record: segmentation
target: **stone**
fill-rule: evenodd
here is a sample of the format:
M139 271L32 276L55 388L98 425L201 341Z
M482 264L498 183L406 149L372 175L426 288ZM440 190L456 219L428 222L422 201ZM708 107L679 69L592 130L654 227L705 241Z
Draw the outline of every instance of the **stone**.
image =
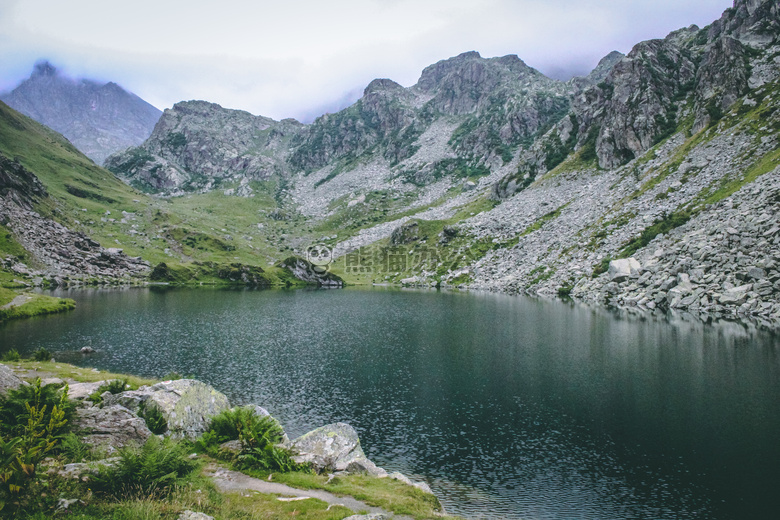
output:
M310 463L316 472L329 471L347 471L350 466L355 470L363 472L376 467L365 455L361 447L357 432L349 425L345 423L335 423L318 428L291 441L288 446L294 454L293 459L298 463Z
M358 515L353 515L345 518L344 520L389 520L391 517L381 513L372 513L374 514Z
M92 347L88 346L85 346L81 348L80 351L82 354L88 354L95 353L95 351Z
M633 258L614 260L610 261L608 271L609 278L611 281L619 283L626 280L630 277L641 275L641 266L639 262Z
M20 378L18 378L12 370L4 364L0 364L0 396L6 393L10 390L15 390L22 386L23 382Z
M120 460L119 456L106 459L85 463L74 463L66 464L63 469L58 472L60 477L73 479L78 479L85 475L96 474L99 472L102 467L113 467Z
M210 418L230 408L229 402L226 396L208 384L192 379L181 379L162 382L149 387L150 394L148 399L158 406L167 420L169 433L172 437L194 439L207 431L210 423Z
M97 391L101 386L106 385L111 382L109 379L105 381L97 381L93 383L74 383L68 387L68 398L79 400L85 399Z
M194 512L190 510L184 510L179 516L177 520L214 520L214 517L205 514L201 512Z
M756 267L752 267L747 270L747 277L750 279L761 280L767 277L766 273L763 269Z
M85 443L108 448L109 452L133 444L143 444L152 434L144 420L123 406L114 405L101 408L94 407L77 409L72 425L75 431L88 432L82 438Z
M747 293L752 289L752 284L746 284L740 286L731 288L724 291L719 300L721 304L735 304L743 302L747 297Z
M67 511L72 506L83 502L79 498L68 499L64 498L60 498L57 502L57 511Z

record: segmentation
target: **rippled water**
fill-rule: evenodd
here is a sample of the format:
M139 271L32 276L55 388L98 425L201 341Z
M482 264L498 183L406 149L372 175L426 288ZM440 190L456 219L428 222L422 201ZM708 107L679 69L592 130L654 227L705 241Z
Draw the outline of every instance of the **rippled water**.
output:
M380 465L428 480L449 512L473 518L612 519L775 518L780 506L780 370L777 336L728 323L707 325L663 318L628 319L581 306L486 294L367 289L328 291L292 291L130 289L60 292L79 301L74 313L12 323L0 328L0 352L14 347L24 354L45 346L63 361L152 376L175 371L210 382L238 403L254 402L264 406L282 421L291 437L329 422L346 421L357 428L368 456ZM84 358L75 351L88 344L99 352Z

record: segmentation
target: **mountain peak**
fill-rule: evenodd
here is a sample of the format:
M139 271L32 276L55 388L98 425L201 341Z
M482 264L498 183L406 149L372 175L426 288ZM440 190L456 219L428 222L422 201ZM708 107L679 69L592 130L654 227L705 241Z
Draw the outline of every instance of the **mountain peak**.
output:
M33 72L31 77L52 77L56 76L58 72L57 68L52 65L49 61L44 59L39 61L35 63Z

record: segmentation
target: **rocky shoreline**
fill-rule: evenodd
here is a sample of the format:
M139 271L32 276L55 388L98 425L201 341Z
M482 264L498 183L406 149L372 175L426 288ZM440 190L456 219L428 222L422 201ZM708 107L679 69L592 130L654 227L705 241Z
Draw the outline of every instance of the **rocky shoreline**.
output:
M59 469L59 476L76 479L88 478L102 466L115 464L118 450L135 445L142 445L155 435L149 427L144 411L154 408L161 412L167 426L164 432L156 436L195 441L209 430L211 418L227 410L234 410L226 396L209 385L194 379L169 380L115 393L104 391L95 405L96 392L119 380L111 379L92 382L72 382L67 386L68 398L77 404L71 428L84 443L106 454L107 458L98 461L70 463ZM347 475L364 475L377 478L396 480L433 496L432 489L424 482L414 482L399 472L389 473L369 460L363 451L357 432L347 423L335 423L317 428L291 441L286 434L280 447L290 452L295 463L308 465L316 474L328 474L330 479ZM0 395L28 384L15 374L13 364L0 364ZM219 448L221 453L240 453L243 441L228 441ZM265 409L250 403L242 408L251 408L255 415L271 417ZM50 384L65 385L68 381L54 377L41 380L42 385ZM364 520L390 517L372 514L354 516L352 520Z

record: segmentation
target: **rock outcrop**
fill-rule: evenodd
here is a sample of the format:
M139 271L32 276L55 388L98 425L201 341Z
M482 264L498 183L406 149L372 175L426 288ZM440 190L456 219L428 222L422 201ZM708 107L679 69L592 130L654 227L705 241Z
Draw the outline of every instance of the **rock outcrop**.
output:
M3 364L0 364L0 396L6 393L10 390L16 390L23 384L22 380L18 378L12 370Z
M291 137L300 131L302 124L290 119L279 122L243 111L225 109L216 104L199 101L179 102L164 112L151 135L141 146L115 154L106 160L106 167L124 178L133 185L154 192L176 193L185 190L189 191L223 189L240 196L251 196L253 192L249 182L264 180L287 173L286 161Z
M134 444L143 444L152 434L143 419L125 407L118 405L103 407L82 407L77 409L76 414L72 422L73 430L83 432L82 440L89 444L102 447L111 451Z
M317 472L328 471L345 471L355 473L364 472L379 475L387 475L388 474L371 462L365 455L361 447L357 432L349 425L345 423L335 423L318 428L291 441L288 446L295 454L293 458L298 464L309 463Z
M107 395L104 399L104 407L117 405L137 413L145 408L155 407L160 410L167 423L167 435L177 438L193 439L207 431L212 417L231 407L226 396L207 384L193 379L179 379L181 380L166 381L134 391L128 391L113 395Z

